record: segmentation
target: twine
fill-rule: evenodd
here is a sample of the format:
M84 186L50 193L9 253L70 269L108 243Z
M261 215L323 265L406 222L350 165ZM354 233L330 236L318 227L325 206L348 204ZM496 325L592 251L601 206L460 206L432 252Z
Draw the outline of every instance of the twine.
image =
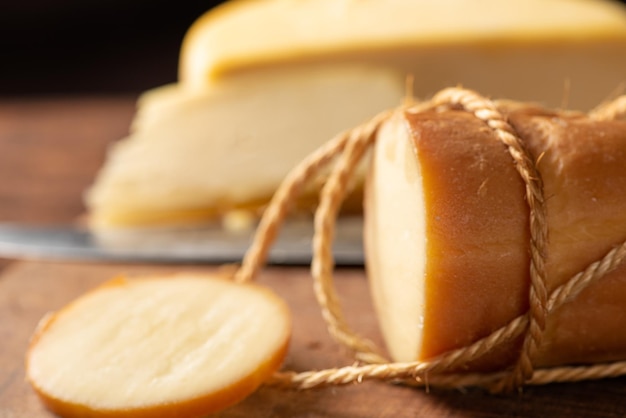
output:
M621 96L614 100L599 106L590 112L589 117L595 120L615 120L626 119L626 95Z
M263 215L252 243L235 275L235 280L241 282L253 280L265 263L266 257L291 204L309 181L336 159L322 190L314 221L313 257L310 269L314 280L314 291L329 332L335 340L351 350L355 358L363 364L316 371L276 373L267 385L301 389L357 383L368 380L400 382L418 386L454 387L481 386L496 392L508 391L521 386L606 378L626 374L626 361L584 366L534 369L533 359L540 346L548 314L574 299L580 292L612 271L626 259L626 241L548 294L546 289L545 250L549 238L541 176L532 157L515 131L492 101L466 89L450 88L441 91L428 102L404 106L394 111L383 112L361 126L338 135L299 164L285 179L273 197ZM346 193L348 182L365 153L373 144L380 126L396 112L421 112L436 109L458 109L471 113L487 125L507 148L526 187L526 200L529 206L530 252L530 267L529 311L469 346L447 352L428 361L390 363L370 341L351 330L344 317L334 285L332 244L337 213ZM518 358L511 370L492 373L449 373L456 369L489 353L495 348L522 335L524 339ZM626 95L591 111L588 116L596 121L626 118Z

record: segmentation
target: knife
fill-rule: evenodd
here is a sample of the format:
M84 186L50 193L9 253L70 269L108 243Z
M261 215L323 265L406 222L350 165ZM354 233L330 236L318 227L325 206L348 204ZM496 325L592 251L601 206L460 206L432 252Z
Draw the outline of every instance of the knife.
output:
M37 226L12 223L0 223L0 257L23 259L103 261L141 263L235 263L241 261L252 240L254 229L247 231L228 231L216 225L181 228L144 228L122 229L95 232L83 227L72 225L48 226ZM268 263L280 265L306 265L311 263L311 246L313 227L311 220L293 219L282 224L281 231L268 256ZM359 266L364 264L362 240L362 217L344 217L337 222L336 236L333 248L336 265Z

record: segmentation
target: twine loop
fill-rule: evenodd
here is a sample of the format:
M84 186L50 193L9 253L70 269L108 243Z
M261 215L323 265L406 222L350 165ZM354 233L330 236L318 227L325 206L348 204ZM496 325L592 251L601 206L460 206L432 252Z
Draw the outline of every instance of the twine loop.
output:
M508 391L523 385L605 378L626 374L626 361L575 367L558 367L534 370L533 359L540 345L549 313L572 300L590 284L602 278L626 259L626 241L548 294L545 261L548 238L547 216L541 176L532 155L494 102L470 90L450 87L438 93L429 102L407 103L399 109L383 112L364 124L337 136L310 155L290 172L278 189L262 216L253 241L234 277L238 283L253 280L264 265L269 250L292 203L309 181L332 163L330 173L322 188L314 220L313 256L311 264L315 295L330 334L338 342L351 350L358 365L316 371L276 373L268 385L304 389L333 385L341 385L368 380L401 381L412 385L449 387L482 386L497 392ZM496 331L468 346L447 352L428 361L393 363L386 359L372 342L354 332L346 322L333 281L334 261L332 251L336 218L350 180L367 150L371 147L382 124L399 111L420 111L455 109L471 113L486 124L506 147L525 186L526 200L529 208L530 254L529 310ZM523 341L519 356L511 370L492 373L453 373L449 372L488 353L496 347L523 335ZM592 120L608 120L626 118L626 96L622 96L588 113Z

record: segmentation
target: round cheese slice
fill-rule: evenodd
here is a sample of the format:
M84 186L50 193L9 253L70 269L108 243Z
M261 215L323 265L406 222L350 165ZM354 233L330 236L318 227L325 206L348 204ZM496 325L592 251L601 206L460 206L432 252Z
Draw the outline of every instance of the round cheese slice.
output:
M279 368L286 354L291 331L291 320L287 305L270 291L257 285L236 283L213 276L188 275L133 279L115 279L82 296L42 322L32 340L27 356L27 377L38 395L51 410L65 417L200 417L235 404L254 391Z

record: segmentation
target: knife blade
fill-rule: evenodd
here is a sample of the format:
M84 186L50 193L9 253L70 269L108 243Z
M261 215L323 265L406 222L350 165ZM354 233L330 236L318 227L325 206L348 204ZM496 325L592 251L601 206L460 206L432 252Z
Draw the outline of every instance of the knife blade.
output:
M83 227L72 225L38 226L11 223L0 223L0 257L23 259L103 261L138 263L225 263L240 262L251 243L254 231L229 231L215 225L187 228L141 228L112 230L95 232ZM296 219L285 221L268 257L268 263L280 265L308 265L311 260L311 245L313 234L312 221ZM346 217L338 221L333 249L336 265L359 266L364 264L362 240L362 219L358 217Z

